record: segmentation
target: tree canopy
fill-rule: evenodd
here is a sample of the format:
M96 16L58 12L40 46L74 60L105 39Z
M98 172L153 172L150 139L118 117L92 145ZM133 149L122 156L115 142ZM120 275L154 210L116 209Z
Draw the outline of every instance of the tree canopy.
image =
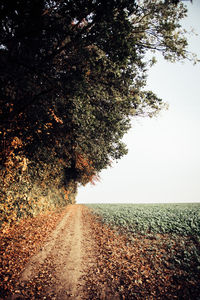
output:
M128 152L121 139L129 128L131 118L137 116L154 116L163 106L163 102L151 91L145 91L146 79L146 71L154 61L148 53L157 51L161 52L164 58L173 62L189 57L185 33L179 22L186 16L187 11L182 2L157 0L153 1L146 0L77 0L73 1L55 0L2 0L0 7L0 104L1 168L5 178L5 169L12 157L17 156L22 166L29 164L31 174L35 175L38 168L48 170L53 179L61 172L60 179L60 185L66 186L72 181L84 184L91 180L103 169L110 165L113 160L119 159Z

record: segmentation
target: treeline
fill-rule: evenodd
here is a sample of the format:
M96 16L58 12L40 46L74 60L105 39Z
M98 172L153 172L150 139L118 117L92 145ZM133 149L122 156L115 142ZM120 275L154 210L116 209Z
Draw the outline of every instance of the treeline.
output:
M118 160L128 152L122 141L122 137L130 127L131 116L153 116L164 106L163 102L151 91L145 91L146 71L156 60L145 55L151 51L160 51L167 60L174 61L188 57L186 39L180 25L181 19L185 17L187 10L181 2L177 1L96 0L55 1L47 0L2 0L0 7L0 173L0 200L1 224L7 224L27 215L34 215L40 211L74 203L78 185L96 181L100 171L111 165L113 160Z

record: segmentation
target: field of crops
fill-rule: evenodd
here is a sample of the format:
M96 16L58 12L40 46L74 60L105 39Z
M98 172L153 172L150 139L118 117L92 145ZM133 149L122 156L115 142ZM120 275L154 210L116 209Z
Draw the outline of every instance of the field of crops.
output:
M200 300L200 203L193 204L93 204L87 205L90 209L92 213L96 216L99 223L99 230L100 242L104 251L102 256L107 264L107 277L119 278L119 282L124 282L121 286L122 294L128 299L198 299ZM108 228L110 237L107 242L104 228ZM116 289L120 292L120 288Z
M101 216L103 223L109 224L115 229L123 229L130 233L147 234L157 233L168 234L176 234L186 236L190 235L200 239L200 203L193 203L189 204L92 204L88 205L97 215Z

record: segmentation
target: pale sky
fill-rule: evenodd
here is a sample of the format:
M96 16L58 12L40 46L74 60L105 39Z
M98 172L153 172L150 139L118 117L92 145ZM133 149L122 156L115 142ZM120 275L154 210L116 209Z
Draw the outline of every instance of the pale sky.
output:
M200 63L194 66L191 62L173 64L165 61L159 57L159 61L149 72L148 87L170 105L168 111L162 111L159 117L151 119L133 119L133 124L132 128L124 138L124 142L126 143L129 150L128 155L123 157L117 164L113 164L113 167L102 171L100 175L101 181L94 186L90 184L84 187L80 187L77 198L77 203L149 203L188 202L200 202L200 87ZM199 35L189 39L190 50L194 52L200 57L200 0L193 0L193 4L186 2L189 8L188 17L183 23L185 28L189 29L194 28Z

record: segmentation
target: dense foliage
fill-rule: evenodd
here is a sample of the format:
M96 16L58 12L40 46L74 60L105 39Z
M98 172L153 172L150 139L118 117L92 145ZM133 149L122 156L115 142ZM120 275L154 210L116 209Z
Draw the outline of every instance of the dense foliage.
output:
M90 1L86 0L66 1L37 0L27 1L1 0L0 12L0 137L1 207L1 211L11 210L7 219L16 216L16 209L13 213L13 207L19 207L21 201L25 207L30 199L42 197L43 190L48 195L50 188L53 192L63 187L68 196L70 188L75 193L78 182L84 184L95 179L99 172L111 164L112 160L119 159L128 152L121 139L130 127L130 117L135 116L152 116L162 108L162 101L151 91L145 91L146 71L154 60L147 59L149 50L161 52L167 60L174 61L188 57L186 37L179 23L186 15L186 9L183 4L172 1L132 1L128 0ZM42 180L44 186L37 192ZM66 196L63 189L61 200ZM5 201L10 204L5 206ZM19 194L16 198L16 190Z

